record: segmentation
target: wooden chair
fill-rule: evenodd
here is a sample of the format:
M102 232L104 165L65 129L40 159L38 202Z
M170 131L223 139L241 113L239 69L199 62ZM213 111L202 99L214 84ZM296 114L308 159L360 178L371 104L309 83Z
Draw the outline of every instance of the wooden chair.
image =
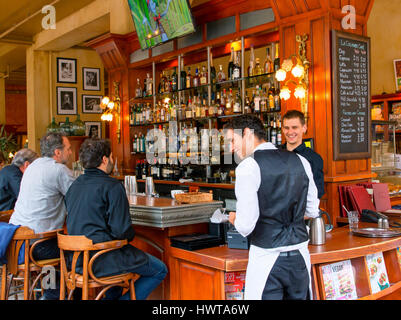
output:
M75 236L58 233L58 245L60 249L61 268L60 293L60 299L63 300L65 296L65 287L69 291L67 299L70 300L73 293L76 287L82 288L82 300L89 300L89 289L104 287L101 290L94 299L99 301L109 288L117 286L123 287L123 294L129 290L131 300L136 300L134 283L140 276L134 273L127 273L105 277L96 277L93 272L92 267L96 259L101 255L107 252L121 248L129 242L126 240L116 240L94 244L91 240L84 236ZM70 270L67 269L65 258L65 251L69 251L73 252L72 261ZM76 273L76 266L78 258L82 252L83 256L82 274ZM98 251L90 259L89 251Z
M4 222L8 223L14 210L9 210L5 211L0 211L0 222Z
M42 270L44 266L58 266L60 259L58 258L53 259L37 260L34 259L32 253L34 249L38 244L51 239L56 238L57 234L61 229L36 234L33 230L27 227L21 226L16 230L7 250L7 265L3 265L2 276L2 284L0 296L0 299L4 300L8 298L9 293L12 281L19 280L23 280L23 288L24 300L32 300L34 289L39 280L43 277ZM18 265L18 260L19 252L23 244L25 244L24 253L24 263ZM8 287L6 284L8 274L12 275L11 276ZM36 277L32 280L31 276L36 275ZM35 242L31 244L31 240L36 240Z

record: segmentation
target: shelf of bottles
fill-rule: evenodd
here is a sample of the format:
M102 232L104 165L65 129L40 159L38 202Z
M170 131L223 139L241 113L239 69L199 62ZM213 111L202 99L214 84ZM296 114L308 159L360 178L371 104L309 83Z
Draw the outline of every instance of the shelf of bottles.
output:
M280 91L279 84L274 77L275 71L280 68L279 51L279 43L272 43L262 48L254 49L252 45L245 52L244 39L241 38L241 49L236 51L232 45L227 68L224 63L218 63L215 69L211 48L207 47L207 64L203 63L185 66L183 56L178 56L176 66L167 70L161 70L159 80L156 85L156 68L153 62L152 71L147 74L145 79L136 79L135 96L130 99L130 127L142 127L141 132L132 133L131 154L145 154L149 147L149 143L145 141L147 132L154 128L160 129L167 135L171 121L176 122L178 133L182 130L200 135L198 141L201 141L199 128L221 128L220 124L229 118L245 114L251 114L258 115L263 121L266 131L266 139L276 145L281 145L281 102L279 97ZM174 154L169 154L168 158L174 158ZM247 55L247 62L245 65L245 55Z

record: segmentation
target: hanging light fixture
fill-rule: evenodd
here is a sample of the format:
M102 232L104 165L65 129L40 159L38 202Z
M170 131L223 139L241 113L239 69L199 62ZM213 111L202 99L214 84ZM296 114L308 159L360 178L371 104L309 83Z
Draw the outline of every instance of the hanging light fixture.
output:
M287 80L281 90L280 94L280 98L287 101L291 96L291 91L288 85L291 83L295 85L294 93L294 97L300 100L302 112L303 112L307 122L308 116L308 91L309 85L308 72L310 64L306 57L306 42L308 39L308 35L296 35L296 41L299 42L298 54L294 54L289 58L284 60L279 70L277 70L275 76L278 82L282 82L286 80L289 71L296 80L291 79Z
M117 128L116 132L118 143L120 143L121 133L121 120L120 107L119 86L119 82L113 82L114 90L114 98L113 100L108 97L109 96L104 96L102 99L100 107L104 110L101 116L101 120L110 122L114 120L113 119L114 115L117 119Z

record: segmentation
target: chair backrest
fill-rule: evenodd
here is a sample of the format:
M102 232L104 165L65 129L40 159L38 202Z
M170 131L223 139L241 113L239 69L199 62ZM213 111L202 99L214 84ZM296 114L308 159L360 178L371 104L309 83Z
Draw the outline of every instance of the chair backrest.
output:
M8 210L4 211L0 211L0 222L6 222L8 223L14 210Z
M58 245L60 249L60 261L61 273L67 286L70 290L75 289L76 285L75 281L76 269L79 256L83 253L82 269L82 273L84 285L86 288L88 285L88 281L89 277L99 283L107 284L109 283L99 280L93 273L92 266L96 258L102 254L112 250L118 249L127 244L127 240L115 240L101 243L93 244L93 241L82 235L66 235L61 232L57 232ZM64 251L70 251L74 254L72 256L71 267L67 269L66 257ZM89 251L94 251L98 251L93 257L89 258Z
M51 231L39 233L35 233L32 229L22 226L16 230L7 250L7 267L10 273L15 274L17 273L18 265L18 260L21 247L25 244L24 251L24 262L27 266L31 262L40 267L44 267L34 259L32 253L35 246L42 242L56 237L57 233L59 229ZM31 240L37 240L32 245L30 244Z

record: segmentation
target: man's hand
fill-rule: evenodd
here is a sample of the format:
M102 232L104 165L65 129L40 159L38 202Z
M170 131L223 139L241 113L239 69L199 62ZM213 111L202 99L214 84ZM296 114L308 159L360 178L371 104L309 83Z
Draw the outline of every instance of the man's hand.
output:
M236 212L229 212L229 222L234 225L235 217L236 219Z

